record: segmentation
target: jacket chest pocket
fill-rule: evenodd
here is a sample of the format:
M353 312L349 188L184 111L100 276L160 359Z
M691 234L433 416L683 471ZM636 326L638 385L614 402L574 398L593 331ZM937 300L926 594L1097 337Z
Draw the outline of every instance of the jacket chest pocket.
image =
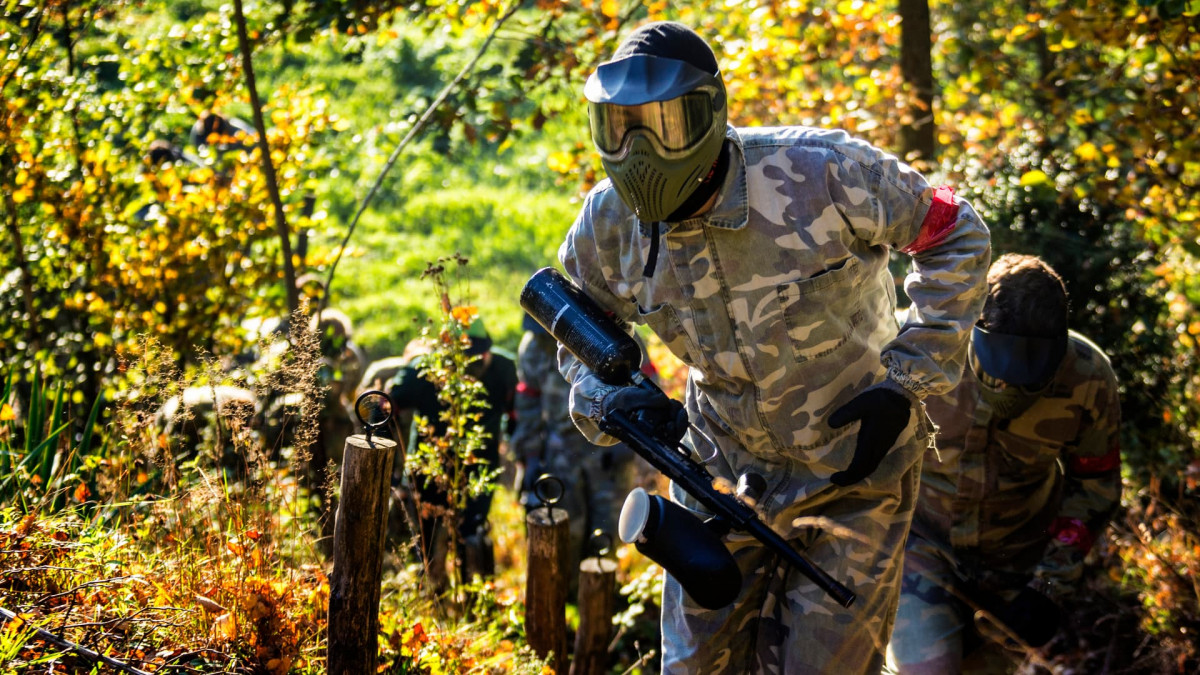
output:
M637 305L638 321L649 326L674 355L690 366L695 365L696 361L694 357L693 346L688 339L676 310L670 304L664 303L648 308L642 306L640 300Z
M1006 429L998 429L993 433L999 452L998 458L1004 471L1015 475L1040 474L1061 456L1063 445L1050 439L1032 437Z
M777 291L794 357L798 363L819 358L835 353L848 341L855 330L867 317L858 287L860 263L857 258L849 258L839 266L802 280L779 285Z

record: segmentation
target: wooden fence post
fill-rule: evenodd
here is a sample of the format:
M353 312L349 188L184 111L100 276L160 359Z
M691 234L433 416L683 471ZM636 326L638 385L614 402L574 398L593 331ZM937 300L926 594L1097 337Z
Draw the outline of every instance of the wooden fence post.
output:
M617 565L615 561L599 556L586 558L580 565L578 597L579 623L569 675L602 675L608 672L608 649L613 627L612 621L615 608L615 584Z
M568 591L569 541L569 517L566 511L549 505L531 509L526 518L528 544L526 596L526 632L528 643L539 656L544 658L553 651L553 666L557 672L566 672L567 656L566 621L565 610Z
M335 522L329 606L327 672L333 675L358 675L375 672L378 656L379 606L381 588L383 551L386 532L392 458L396 442L377 436L352 435L346 439L342 468L340 496Z

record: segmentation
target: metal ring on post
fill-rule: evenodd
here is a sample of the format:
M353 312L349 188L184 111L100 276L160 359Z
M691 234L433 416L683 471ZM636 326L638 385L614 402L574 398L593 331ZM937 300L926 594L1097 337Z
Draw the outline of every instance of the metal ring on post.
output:
M549 516L553 521L552 507L562 499L565 493L565 485L561 479L549 473L542 473L535 481L533 489L535 495L541 503L545 505Z
M594 557L603 557L612 552L613 536L601 529L598 528L593 531L589 541L589 550L591 550Z
M371 390L363 393L356 400L354 407L355 414L365 429L367 440L370 441L372 434L380 432L386 429L392 417L394 408L392 401L386 393L376 390Z

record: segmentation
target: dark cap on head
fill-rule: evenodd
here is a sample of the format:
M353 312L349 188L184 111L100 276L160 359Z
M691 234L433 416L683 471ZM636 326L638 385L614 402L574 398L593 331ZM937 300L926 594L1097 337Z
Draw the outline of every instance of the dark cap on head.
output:
M626 57L636 55L647 55L685 62L708 73L717 73L719 68L714 52L704 39L690 28L681 23L668 21L660 21L646 24L636 29L625 38L612 57L614 61Z
M148 160L151 164L156 166L168 161L179 161L182 157L181 151L170 142L162 139L157 139L152 141L148 149L147 156Z
M492 341L481 317L474 317L467 329L466 334L469 339L469 344L463 352L468 356L476 356L490 351L492 347Z

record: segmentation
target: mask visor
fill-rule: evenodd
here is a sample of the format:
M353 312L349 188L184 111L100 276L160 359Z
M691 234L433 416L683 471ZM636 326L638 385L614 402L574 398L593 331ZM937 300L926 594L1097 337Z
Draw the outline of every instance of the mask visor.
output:
M972 335L972 346L981 368L987 375L1014 386L1027 386L1045 383L1052 378L1065 353L1067 340L1065 335L1060 338L1043 338L1012 335L990 332L976 325Z
M589 103L589 113L591 132L594 143L601 152L613 155L618 154L631 132L644 131L653 137L664 150L675 152L689 149L704 138L711 127L713 119L713 97L705 91L694 91L666 101L655 101L634 105L623 105L612 103Z

